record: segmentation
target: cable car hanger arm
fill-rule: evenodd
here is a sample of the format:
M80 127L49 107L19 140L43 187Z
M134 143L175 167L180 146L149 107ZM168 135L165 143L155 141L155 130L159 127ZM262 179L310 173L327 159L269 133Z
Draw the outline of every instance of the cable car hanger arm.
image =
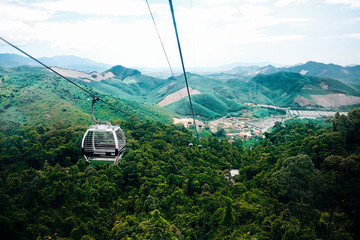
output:
M100 98L96 97L92 99L91 113L91 117L93 121L97 124L101 124L110 125L110 123L106 122L99 121L95 119L94 114L94 105L96 101L101 100Z

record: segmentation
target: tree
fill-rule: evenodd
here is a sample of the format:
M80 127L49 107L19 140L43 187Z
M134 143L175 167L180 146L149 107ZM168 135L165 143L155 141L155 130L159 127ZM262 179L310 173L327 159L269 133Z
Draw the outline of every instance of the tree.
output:
M213 135L217 137L218 138L226 138L226 133L225 129L222 128L215 133Z
M225 226L230 227L230 228L234 226L236 222L234 211L232 205L232 200L230 198L226 197L225 198L225 210L222 219L222 224Z
M151 217L149 220L141 222L139 225L139 228L142 229L142 234L139 235L145 237L145 239L177 239L173 231L178 229L174 226L173 226L161 216L159 210L156 210L151 213ZM175 231L176 234L179 231Z
M360 198L360 157L353 155L346 158L339 156L331 156L327 157L322 165L321 186L319 193L319 208L324 208L329 211L328 228L329 233L332 229L332 223L334 214L336 209L339 208L348 214L351 220L354 221L354 225L358 225L360 216L360 205L357 200ZM354 231L359 238L360 231L355 227Z
M306 155L299 155L295 157L290 157L284 160L281 165L279 170L272 174L272 178L273 188L276 196L290 208L291 212L295 214L299 217L305 219L305 211L311 206L313 202L313 198L318 176L319 176L319 171L314 168L314 165L310 158Z

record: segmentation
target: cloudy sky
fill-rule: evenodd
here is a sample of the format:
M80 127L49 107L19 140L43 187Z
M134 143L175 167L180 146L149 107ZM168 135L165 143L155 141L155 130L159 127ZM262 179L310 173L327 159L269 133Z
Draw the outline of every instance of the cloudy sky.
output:
M310 60L343 65L360 64L360 0L173 0L175 12L186 68L216 67L236 62L247 63L268 62L289 65L306 62ZM146 0L0 0L0 36L15 44L36 57L49 57L59 55L74 55L114 65L119 64L129 67L167 67L167 63L148 10ZM180 61L168 1L164 0L148 0L152 10L172 66L179 67ZM0 41L0 53L16 53L16 51Z

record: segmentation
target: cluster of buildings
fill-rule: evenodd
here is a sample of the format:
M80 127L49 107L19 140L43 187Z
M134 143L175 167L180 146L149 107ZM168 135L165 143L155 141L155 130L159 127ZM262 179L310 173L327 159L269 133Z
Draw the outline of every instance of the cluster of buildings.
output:
M235 139L239 138L244 139L249 139L255 136L262 136L262 131L261 127L252 124L249 118L232 117L230 118L223 118L212 121L207 124L207 126L211 132L216 133L218 130L223 129L225 130L227 136L231 139ZM181 123L187 128L195 124L192 118L184 118L180 119L174 118L173 120L173 124L177 124ZM198 131L202 131L205 125L203 122L196 120L196 126ZM273 125L269 126L270 127Z
M297 110L291 110L287 109L287 115L282 116L278 117L271 117L260 119L255 119L240 117L221 118L210 122L206 125L211 132L215 133L221 129L224 129L228 138L230 139L229 141L240 138L240 139L247 140L256 137L263 137L264 132L274 126L275 122L282 122L288 119L296 117L303 118L331 117L335 117L334 116L336 112L330 111L319 111ZM178 119L174 118L174 124L183 124L187 128L194 124L193 118L186 118ZM198 131L202 131L205 126L203 122L196 120L196 126ZM264 105L261 107L274 107L269 105ZM347 115L347 112L339 112L342 114ZM257 107L260 105L256 105Z
M209 129L214 133L216 133L221 128L225 130L226 131L226 135L231 139L241 138L244 139L249 139L255 136L260 136L262 135L261 131L258 127L251 124L249 118L233 117L229 118L224 118L218 119L214 121L209 122L208 125Z

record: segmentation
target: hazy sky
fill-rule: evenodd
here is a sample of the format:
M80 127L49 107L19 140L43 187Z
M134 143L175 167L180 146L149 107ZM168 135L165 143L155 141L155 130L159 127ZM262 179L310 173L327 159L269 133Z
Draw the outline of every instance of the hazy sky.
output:
M175 12L186 68L214 67L237 62L251 63L268 62L290 65L312 60L343 65L360 64L360 0L173 0ZM144 0L0 0L0 35L36 57L63 55L74 55L114 65L119 64L129 67L168 67L145 1ZM180 61L168 1L164 0L148 0L151 7L172 66L179 67ZM17 53L12 49L0 41L0 53Z

